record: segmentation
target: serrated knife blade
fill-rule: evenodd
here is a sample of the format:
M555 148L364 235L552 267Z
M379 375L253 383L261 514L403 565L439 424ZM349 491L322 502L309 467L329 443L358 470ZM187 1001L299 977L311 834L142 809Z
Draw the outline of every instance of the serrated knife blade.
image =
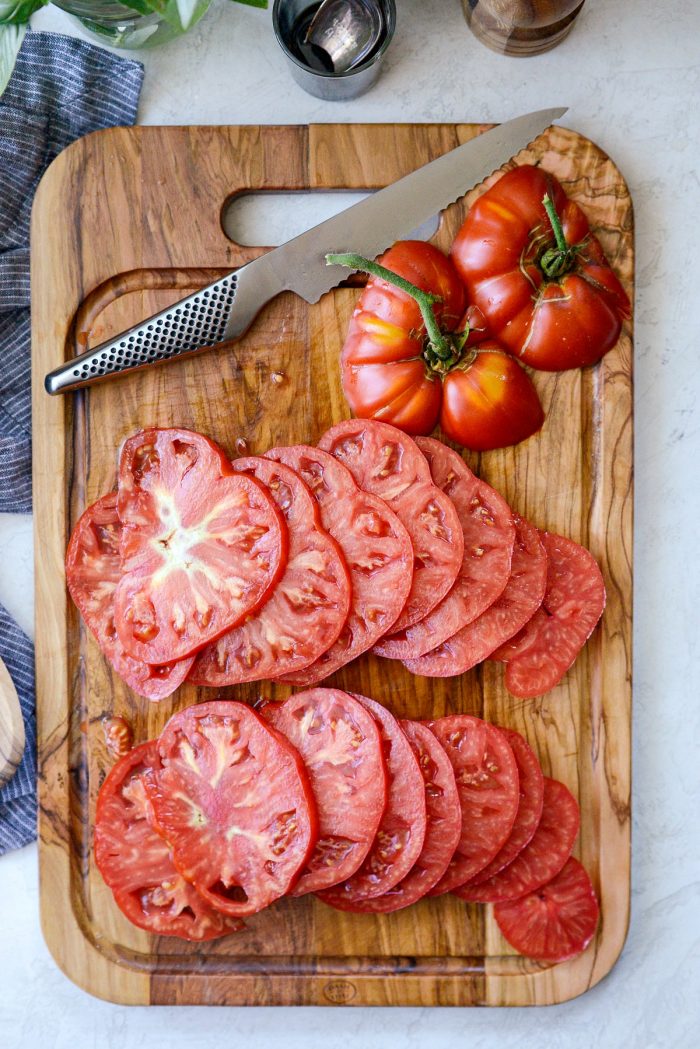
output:
M263 305L282 291L293 291L311 304L339 283L347 273L325 263L326 253L354 252L374 259L393 243L461 197L527 145L567 111L562 107L536 111L501 124L443 155L212 284L97 347L67 362L46 377L45 388L51 394L62 393L152 364L197 353L242 336Z

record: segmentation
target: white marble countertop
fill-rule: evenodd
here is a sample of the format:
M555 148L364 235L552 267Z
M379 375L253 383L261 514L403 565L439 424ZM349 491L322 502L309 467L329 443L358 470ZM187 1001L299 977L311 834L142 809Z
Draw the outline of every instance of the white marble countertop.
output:
M39 930L35 846L0 858L0 1040L7 1049L177 1049L185 1045L347 1049L401 1049L420 1045L565 1049L689 1049L698 1045L700 1015L700 864L698 748L700 737L698 610L700 587L698 550L700 427L698 235L700 224L700 6L695 0L588 0L574 32L557 50L533 59L509 59L492 54L470 37L457 0L398 0L399 25L382 80L367 96L350 103L323 103L304 94L290 79L272 35L269 13L217 1L200 26L180 42L140 55L147 68L139 120L145 123L273 123L321 121L500 121L524 111L562 103L571 107L565 122L609 150L629 182L635 203L637 264L636 343L636 473L633 893L631 931L622 957L609 977L582 998L550 1009L266 1009L124 1008L97 1001L71 985L50 959ZM31 519L0 514L0 598L28 631L32 630ZM35 27L78 33L68 17L49 8L34 18Z

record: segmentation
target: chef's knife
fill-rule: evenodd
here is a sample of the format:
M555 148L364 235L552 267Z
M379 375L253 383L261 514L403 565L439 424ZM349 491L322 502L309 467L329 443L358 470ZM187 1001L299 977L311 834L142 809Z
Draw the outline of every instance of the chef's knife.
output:
M45 389L51 394L63 393L152 363L195 354L245 334L262 306L283 291L293 291L312 304L346 277L341 268L326 266L325 254L351 251L373 258L486 178L566 112L566 108L554 108L528 114L499 125L434 160L383 189L132 328L67 362L45 378Z

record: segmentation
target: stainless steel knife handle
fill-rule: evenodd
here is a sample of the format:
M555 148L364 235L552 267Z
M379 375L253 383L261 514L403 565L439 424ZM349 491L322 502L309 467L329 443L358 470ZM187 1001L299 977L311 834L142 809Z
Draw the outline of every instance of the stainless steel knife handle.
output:
M225 341L233 340L245 333L263 305L284 288L272 269L265 262L266 256L261 257L106 342L70 360L46 376L45 389L50 395L63 393L150 365L201 352Z

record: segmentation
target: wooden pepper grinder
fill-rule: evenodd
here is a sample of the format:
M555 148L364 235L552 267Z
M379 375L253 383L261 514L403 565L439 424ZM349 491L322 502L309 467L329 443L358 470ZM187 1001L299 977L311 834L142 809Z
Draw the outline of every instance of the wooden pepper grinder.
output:
M25 748L25 734L23 720L15 687L3 661L0 658L0 787L8 782L18 769Z

